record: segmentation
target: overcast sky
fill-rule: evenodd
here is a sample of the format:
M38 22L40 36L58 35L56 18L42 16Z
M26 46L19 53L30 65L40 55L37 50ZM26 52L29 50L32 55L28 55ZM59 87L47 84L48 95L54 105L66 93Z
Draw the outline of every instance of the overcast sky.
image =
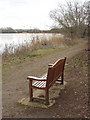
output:
M53 25L53 21L51 20L49 16L49 12L53 9L57 8L58 4L59 3L63 3L66 1L64 0L0 0L0 28L3 27L11 27L16 29L17 28L35 28L44 29L48 29Z

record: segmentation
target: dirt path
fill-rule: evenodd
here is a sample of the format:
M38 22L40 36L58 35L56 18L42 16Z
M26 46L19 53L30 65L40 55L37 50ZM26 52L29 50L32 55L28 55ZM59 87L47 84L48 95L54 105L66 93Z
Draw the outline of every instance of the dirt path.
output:
M74 109L74 111L72 111L72 109L74 106L76 100L77 99L73 100L73 92L75 92L76 91L71 92L73 88L72 89L72 85L71 85L68 90L68 87L66 93L62 94L60 98L58 98L56 105L51 108L47 109L49 110L37 108L28 108L24 106L18 105L16 102L22 98L26 96L28 96L28 83L26 80L27 75L31 75L40 76L46 72L49 63L53 63L58 59L66 56L67 58L67 62L69 63L68 59L69 59L74 56L81 52L85 49L85 44L80 44L78 45L73 47L68 49L69 50L65 50L62 52L55 53L47 56L43 56L43 57L31 60L27 62L25 62L15 66L11 66L5 69L3 69L3 106L3 117L13 117L25 118L29 117L36 118L40 117L38 118L63 117L70 117L74 118L75 117L79 117L83 116L83 114L79 114L80 112L79 110L78 112L78 108L79 106ZM67 76L67 82L69 80L69 82L72 81L71 78L69 78ZM69 106L71 100L72 103L71 104L71 108L70 105ZM76 75L76 78L72 78L74 79L78 79ZM70 98L69 99L69 94L72 97ZM85 110L85 114L86 116L86 112ZM63 113L66 112L67 111L67 113ZM75 112L75 113L72 112L76 111ZM74 77L73 74L72 76ZM69 108L67 107L70 107L70 109ZM67 101L66 99L67 97ZM63 102L62 100L63 98ZM83 105L82 106L83 108ZM80 110L81 108L79 109ZM69 109L69 112L68 110ZM54 112L55 111L57 112Z

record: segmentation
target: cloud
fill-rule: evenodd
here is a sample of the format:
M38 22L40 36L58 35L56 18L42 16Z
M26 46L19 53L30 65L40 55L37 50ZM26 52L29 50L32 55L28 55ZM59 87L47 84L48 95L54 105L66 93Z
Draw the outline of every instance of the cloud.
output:
M49 26L53 23L52 22L49 17L49 14L50 10L54 9L56 7L57 3L58 0L0 0L0 21L1 25L0 27L5 27L9 26L15 28L26 26L26 27L30 26L39 27L41 29L43 29L47 27L45 26Z

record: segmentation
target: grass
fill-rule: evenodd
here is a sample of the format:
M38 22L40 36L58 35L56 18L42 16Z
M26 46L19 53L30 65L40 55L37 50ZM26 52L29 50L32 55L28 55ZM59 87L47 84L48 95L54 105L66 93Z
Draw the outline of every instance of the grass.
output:
M39 58L37 57L43 57L43 56L52 54L58 52L62 51L68 47L63 47L59 48L61 47L57 47L55 48L41 48L33 51L31 54L18 56L12 56L14 57L10 56L9 55L8 59L6 59L3 63L3 67L7 67L8 65L15 64L19 64L24 62L27 61L34 59L38 58L37 59Z
M41 55L41 56L50 54L54 53L59 52L65 49L67 47L58 47L54 48L44 48L38 49L33 52L34 54Z

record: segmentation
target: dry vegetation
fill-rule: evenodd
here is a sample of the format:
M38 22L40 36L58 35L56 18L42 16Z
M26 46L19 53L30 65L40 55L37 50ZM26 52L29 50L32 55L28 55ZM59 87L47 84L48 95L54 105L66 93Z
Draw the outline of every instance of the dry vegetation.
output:
M54 49L60 47L58 48L62 48L62 47L75 44L76 40L74 41L75 40L72 41L71 39L62 37L60 36L54 36L52 37L48 38L50 39L44 38L45 37L39 38L37 37L32 40L32 42L29 42L25 41L27 42L23 44L18 46L18 47L11 45L7 46L9 45L5 45L5 48L2 54L3 60L10 58L9 57L18 56L21 57L19 56L32 55L33 51L36 51L34 50L45 48L45 49L50 48L52 49L53 47Z
M62 51L62 52L67 49L68 51L68 48L73 47L73 45L75 45L84 41L81 39L75 39L71 40L70 38L67 38L59 36L52 36L54 37L49 37L49 39L44 37L40 38L37 37L33 38L32 42L27 42L27 41L23 44L18 46L18 47L12 45L8 46L6 44L6 46L2 55L2 59L3 67L6 67L11 65L18 64L22 63L26 61L30 61L32 58L32 61L35 57L35 59L46 55L47 56L54 53L58 53L58 52Z

